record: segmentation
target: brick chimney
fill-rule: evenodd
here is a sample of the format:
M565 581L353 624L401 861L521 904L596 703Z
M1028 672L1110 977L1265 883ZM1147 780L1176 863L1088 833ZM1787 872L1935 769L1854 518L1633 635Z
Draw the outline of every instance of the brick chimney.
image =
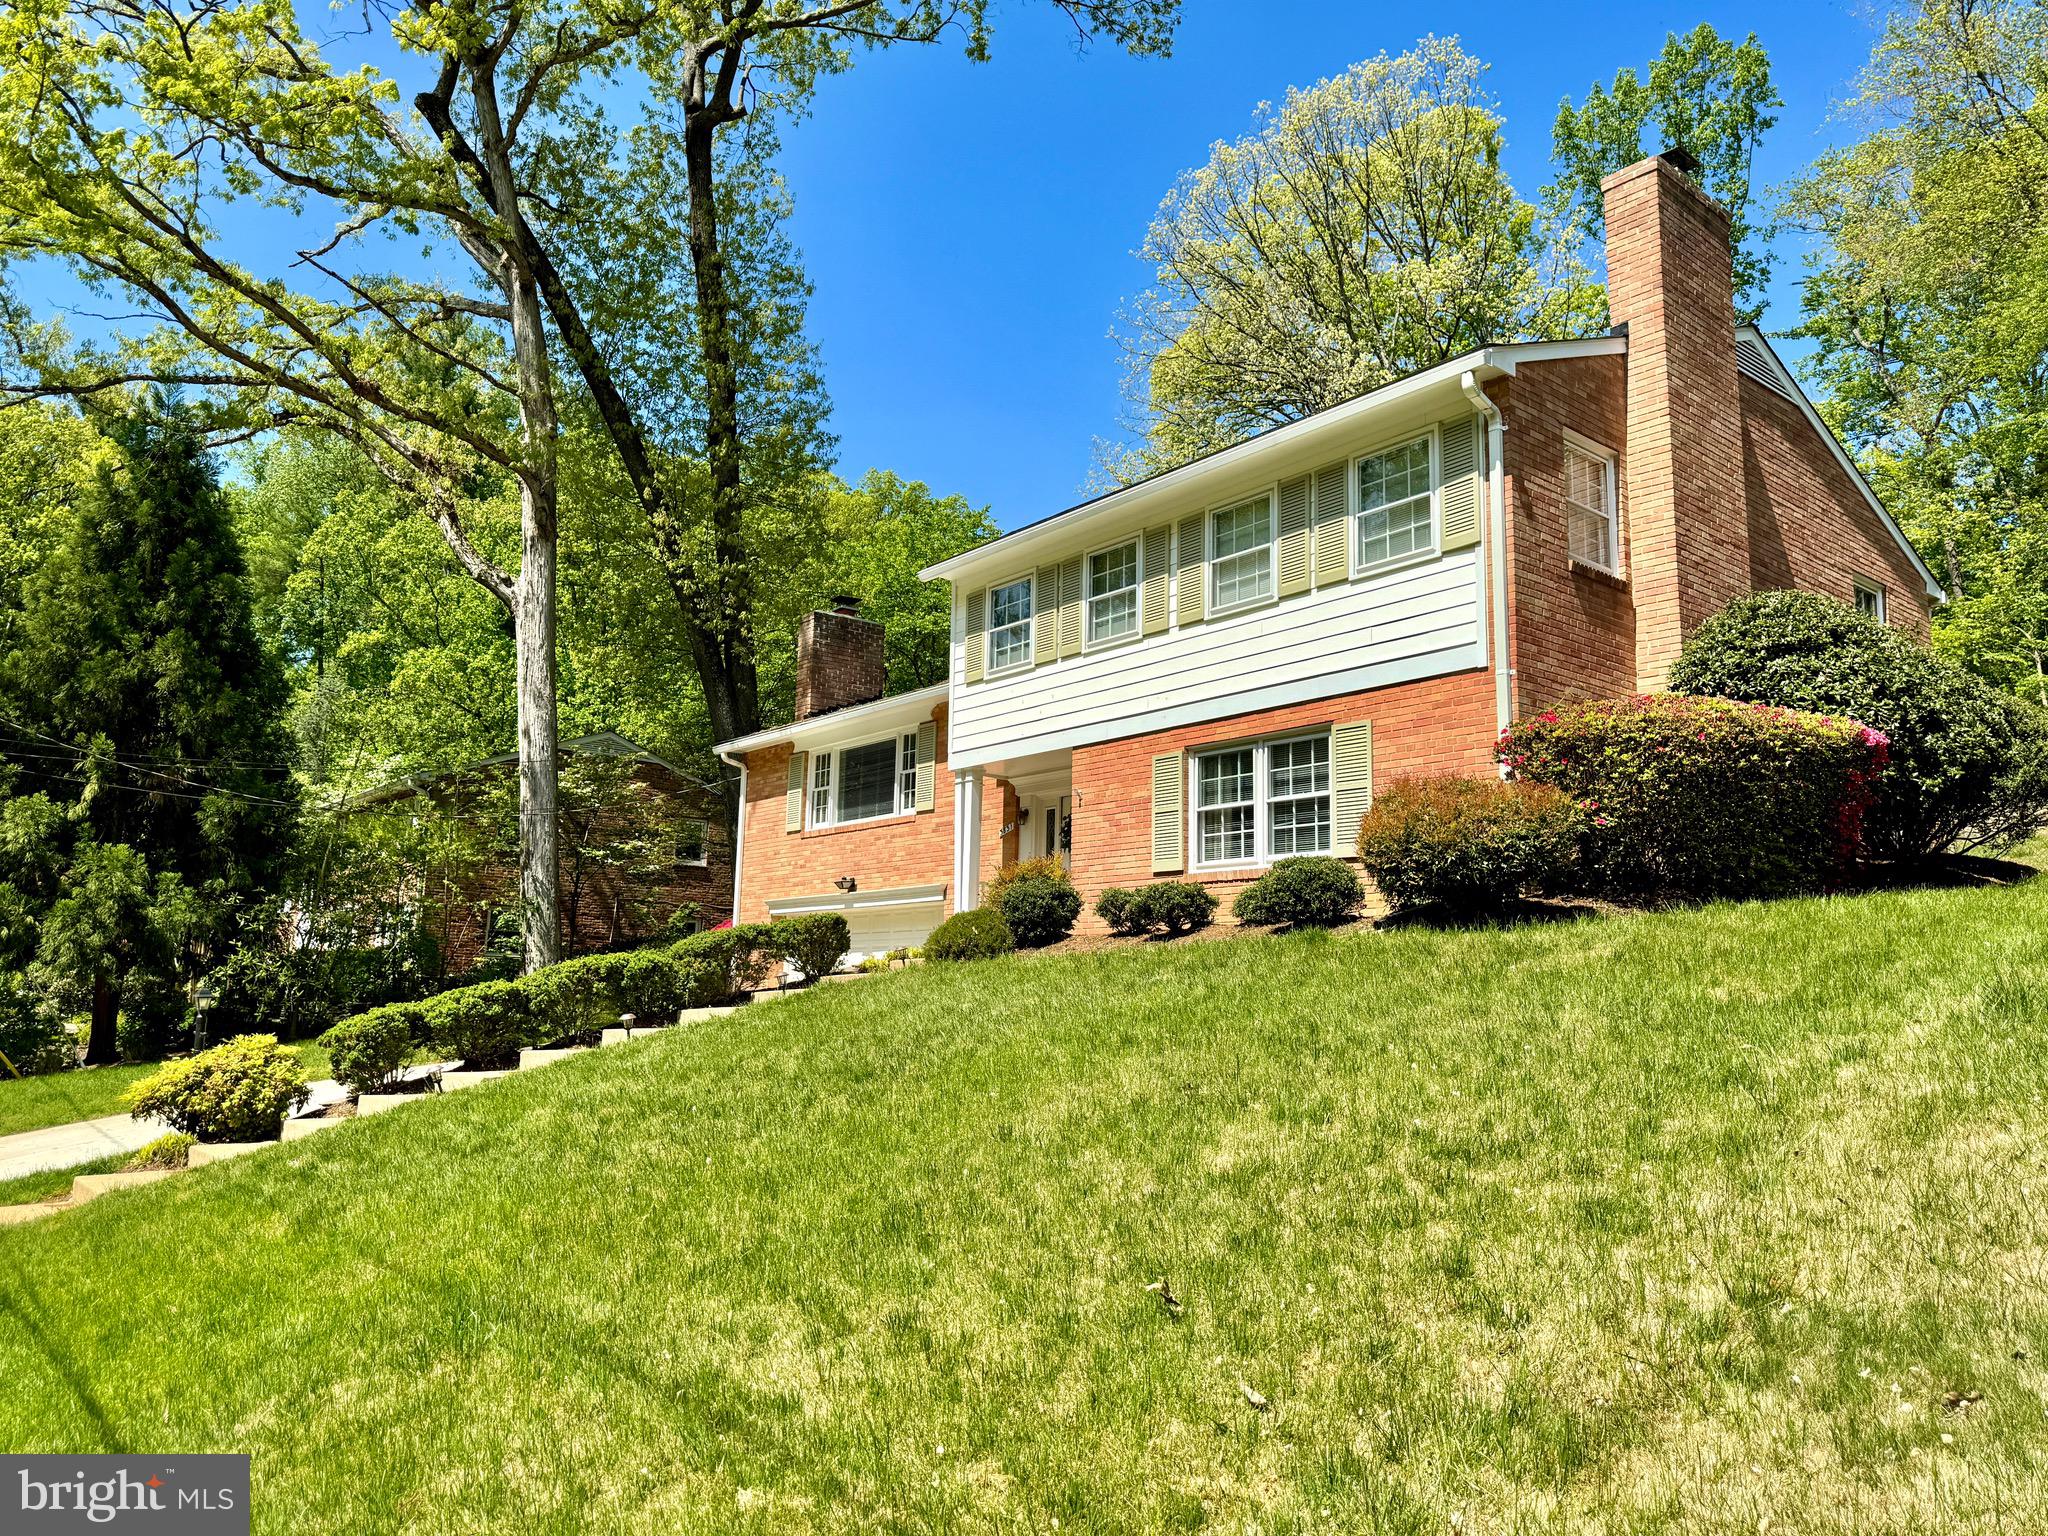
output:
M1666 150L1603 179L1608 300L1612 320L1628 336L1626 494L1629 522L1629 577L1635 603L1638 687L1661 688L1684 639L1707 617L1751 586L1732 292L1731 217L1690 179L1696 164L1683 150Z
M795 718L799 721L883 697L886 679L883 625L859 616L859 600L849 596L834 596L829 609L816 610L803 617L798 632Z

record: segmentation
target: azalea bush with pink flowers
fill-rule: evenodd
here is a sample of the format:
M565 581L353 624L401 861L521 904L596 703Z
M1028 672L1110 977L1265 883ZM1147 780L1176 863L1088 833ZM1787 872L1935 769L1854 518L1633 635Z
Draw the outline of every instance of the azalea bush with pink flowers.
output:
M1580 874L1586 888L1618 897L1739 898L1828 889L1840 884L1863 855L1863 820L1889 752L1885 737L1854 720L1722 699L1653 694L1563 706L1520 720L1502 736L1496 755L1514 779L1556 787L1583 809Z

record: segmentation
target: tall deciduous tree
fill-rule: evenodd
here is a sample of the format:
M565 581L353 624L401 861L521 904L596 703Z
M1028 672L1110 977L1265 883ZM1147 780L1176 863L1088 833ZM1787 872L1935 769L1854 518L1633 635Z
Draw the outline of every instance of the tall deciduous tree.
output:
M1602 318L1599 297L1568 236L1516 195L1501 168L1501 118L1482 82L1483 66L1450 40L1431 37L1406 54L1376 57L1260 110L1250 135L1215 146L1208 162L1182 176L1161 205L1140 253L1156 267L1156 285L1128 307L1125 334L1133 400L1146 430L1145 446L1108 465L1113 478L1126 479L1177 463L1351 397L1491 340L1582 334Z
M1632 68L1621 68L1607 87L1595 82L1582 105L1562 101L1552 134L1558 175L1545 200L1558 215L1573 220L1591 241L1604 235L1601 178L1663 148L1682 147L1698 161L1701 185L1731 213L1737 304L1753 320L1760 311L1770 268L1770 227L1753 222L1751 177L1755 151L1783 103L1771 79L1768 55L1753 33L1735 44L1704 22L1683 36L1672 32L1644 78Z

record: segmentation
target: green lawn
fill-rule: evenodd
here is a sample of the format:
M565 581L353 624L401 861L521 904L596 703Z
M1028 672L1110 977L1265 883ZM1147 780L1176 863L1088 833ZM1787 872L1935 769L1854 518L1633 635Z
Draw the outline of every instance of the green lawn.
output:
M31 1203L68 1193L76 1175L117 1171L126 1163L130 1154L119 1153L67 1168L44 1170L10 1179L0 1179L0 1206Z
M2048 880L2038 886L1745 906L1497 932L1272 938L910 970L415 1105L0 1234L0 1447L252 1451L259 1531L1058 1532L1928 1532L2048 1529L2048 1050ZM1172 1317L1148 1284L1166 1276L1185 1311Z
M156 1069L156 1064L93 1067L17 1080L0 1077L0 1135L122 1113L121 1097L129 1087ZM327 1051L314 1043L289 1046L300 1058L311 1078L325 1077L329 1073Z

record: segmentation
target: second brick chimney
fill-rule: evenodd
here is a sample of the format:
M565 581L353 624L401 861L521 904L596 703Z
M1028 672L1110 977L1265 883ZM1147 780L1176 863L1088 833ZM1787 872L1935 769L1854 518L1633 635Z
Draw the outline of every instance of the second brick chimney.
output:
M831 599L832 607L805 614L798 631L795 718L800 721L843 708L878 700L884 695L886 679L883 625L860 617L858 599L842 596Z
M1626 493L1629 521L1629 579L1635 603L1638 687L1660 688L1685 638L1709 615L1750 588L1750 561L1735 336L1729 215L1686 175L1693 162L1681 151L1667 151L1609 175L1603 182L1609 315L1628 335Z

